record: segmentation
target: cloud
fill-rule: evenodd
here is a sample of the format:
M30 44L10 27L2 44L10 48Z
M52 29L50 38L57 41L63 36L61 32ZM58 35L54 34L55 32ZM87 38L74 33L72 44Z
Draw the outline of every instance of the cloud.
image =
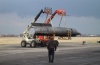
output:
M7 34L18 34L23 33L27 26L30 25L30 24L33 20L35 16L27 17L29 16L25 17L21 17L19 16L15 13L7 13L3 14L4 13L0 14L0 33ZM61 27L68 27L77 29L78 31L84 34L100 34L100 29L99 31L100 25L100 19L93 17L87 17L81 16L83 17L72 16L68 16L64 19L66 20L62 20ZM60 18L60 16L56 15L52 21L54 27L55 27L59 26ZM42 22L42 24L45 20L45 16L41 16L37 21L38 22ZM66 25L65 23L66 21Z
M5 34L19 34L23 33L26 29L28 25L30 25L32 21L34 21L35 16L28 17L27 15L27 17L23 17L19 16L15 13L4 13L0 14L0 33ZM43 17L40 18L36 21L40 23L42 22L42 24L45 20L45 18Z
M23 31L30 22L32 19L32 18L25 17L23 18L19 16L15 13L8 13L4 14L0 14L0 33L9 34L18 34L23 32Z
M100 34L100 29L99 31L100 25L100 19L90 16L86 16L88 17L84 16L79 17L77 16L67 16L67 17L62 19L61 27L73 28L78 30L80 33L85 34ZM53 21L53 25L58 26L59 26L60 20L60 16L59 18L58 16L54 18ZM64 19L65 19L65 20L64 21Z
M33 14L39 13L37 12L41 10L39 9L44 9L44 7L50 7L55 11L57 9L65 9L67 11L68 15L72 15L73 17L73 15L78 16L92 16L98 18L100 18L100 12L99 14L100 10L100 6L99 8L100 4L100 0L0 0L0 13L10 13L14 12L18 14L19 15L24 17L28 15L29 16L33 16Z
M81 32L81 33L86 34L100 34L100 29L99 31L100 25L100 19L93 17L87 17L81 16L83 17L70 16L71 17L67 17L68 26L74 28L75 28Z

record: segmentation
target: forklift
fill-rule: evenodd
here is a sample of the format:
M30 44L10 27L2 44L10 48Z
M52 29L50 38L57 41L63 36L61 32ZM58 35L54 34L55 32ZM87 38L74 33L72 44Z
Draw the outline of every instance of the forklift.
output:
M66 11L64 10L56 10L52 15L52 8L46 8L43 10L42 8L40 11L34 19L34 21L30 24L32 25L28 25L27 29L23 32L23 38L21 42L21 46L23 47L27 47L25 46L30 45L30 47L36 47L40 46L43 47L47 45L46 43L47 43L50 37L51 36L46 35L48 36L46 36L41 35L43 36L39 35L39 36L34 34L32 37L29 33L29 32L31 28L34 28L34 26L51 26L53 29L52 24L50 24L51 21L55 15L56 14L60 15L61 16L65 16L66 15ZM46 19L44 23L36 23L37 19L39 18L42 13L48 14L47 15ZM58 47L59 43L58 40L54 40L55 42L55 44L56 42ZM53 40L55 37L55 32L54 30L54 34L50 35L53 36ZM49 14L50 16L49 20L48 18L47 20Z

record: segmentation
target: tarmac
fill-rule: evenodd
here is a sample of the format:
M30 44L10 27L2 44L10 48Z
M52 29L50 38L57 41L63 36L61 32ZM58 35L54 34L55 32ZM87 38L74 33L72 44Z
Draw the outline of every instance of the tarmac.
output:
M82 45L82 43L63 43L61 41L58 47L56 52L55 50L55 58L54 63L49 63L48 60L48 54L47 49L48 48L44 47L31 48L28 46L24 48L22 47L18 44L1 44L0 47L0 65L100 65L100 43L89 43Z

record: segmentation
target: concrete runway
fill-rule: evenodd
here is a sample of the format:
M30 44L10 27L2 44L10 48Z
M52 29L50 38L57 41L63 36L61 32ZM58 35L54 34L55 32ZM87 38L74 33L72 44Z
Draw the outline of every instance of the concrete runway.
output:
M12 45L14 44L8 45L0 45L0 65L100 65L100 43L89 43L85 45L82 45L82 43L60 43L60 45L58 47L57 51L55 53L55 58L54 63L48 63L48 56L47 49L46 47L30 48L28 45L26 48L22 48L20 45L16 44Z

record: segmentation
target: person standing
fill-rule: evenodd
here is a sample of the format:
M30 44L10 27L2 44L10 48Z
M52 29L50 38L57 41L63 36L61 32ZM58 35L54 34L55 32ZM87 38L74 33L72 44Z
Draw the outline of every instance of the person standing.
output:
M51 36L50 39L47 43L48 43L47 47L48 51L48 54L49 62L52 63L54 62L54 58L55 52L57 48L57 47L56 43L55 43L53 38Z

